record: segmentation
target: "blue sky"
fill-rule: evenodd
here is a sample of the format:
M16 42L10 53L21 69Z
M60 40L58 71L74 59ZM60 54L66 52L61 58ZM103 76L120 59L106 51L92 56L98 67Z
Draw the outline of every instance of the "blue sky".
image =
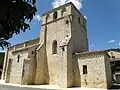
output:
M90 50L101 50L111 48L119 48L120 46L120 0L82 0L82 3L78 4L83 6L80 6L80 11L83 15L87 17L87 29L88 33L89 47ZM31 28L31 30L29 30L24 33L23 32L18 35L14 35L9 41L12 45L22 42L26 40L30 40L34 38L39 37L40 33L40 28L41 24L40 17L36 17L38 18L34 18L30 24ZM52 0L37 0L37 10L38 8L37 15L40 16L41 16L41 14L47 11L53 9ZM75 0L71 0L69 1L73 1ZM64 1L66 0L62 0Z

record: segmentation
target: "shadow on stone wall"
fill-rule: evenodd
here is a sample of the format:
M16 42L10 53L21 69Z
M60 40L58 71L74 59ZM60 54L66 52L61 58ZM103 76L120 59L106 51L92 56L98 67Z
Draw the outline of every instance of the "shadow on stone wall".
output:
M120 85L118 84L113 84L111 88L108 89L120 89Z
M73 83L73 87L81 87L81 79L79 67L78 61L76 57L73 57L73 66L74 64L73 70L73 74L74 78Z
M47 55L45 53L45 61L44 59L45 67L44 66L45 73L45 84L49 84L49 75L48 62Z

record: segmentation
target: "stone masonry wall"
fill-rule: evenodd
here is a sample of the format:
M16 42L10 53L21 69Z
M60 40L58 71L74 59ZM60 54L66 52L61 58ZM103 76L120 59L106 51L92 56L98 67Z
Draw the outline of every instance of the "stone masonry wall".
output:
M112 85L112 75L110 63L110 59L106 54L104 57L105 61L105 65L106 73L107 85L107 86L109 89Z
M37 55L37 62L36 73L36 77L35 84L43 84L48 83L48 74L47 75L44 73L48 73L48 71L49 70L44 68L46 67L47 68L47 64L44 62L46 61L45 58L46 60L45 55L46 57L45 52L45 46L46 45L42 44L37 48L37 53L36 51Z
M88 51L88 40L87 35L86 20L85 19L77 9L76 10L74 6L72 6L72 17L73 15L72 22L72 31L73 45L73 52L77 52Z
M23 65L24 59L28 59L28 55L27 52L17 52L19 53L14 53L12 57L7 57L13 59L12 68L11 67L10 78L10 82L8 83L12 83L21 84L22 77ZM19 62L18 61L18 55L20 55Z
M42 29L40 38L43 38L40 40L40 44L42 41L45 45L46 54L46 58L48 66L49 84L60 85L62 87L68 87L72 85L73 84L69 84L72 83L72 79L68 78L68 74L72 74L72 71L70 71L70 67L71 67L73 66L68 67L67 68L68 64L73 60L70 60L70 57L66 56L69 54L67 54L68 50L67 46L69 41L70 41L71 37L71 22L69 17L71 14L71 5L67 6L63 6L65 7L61 8L55 9L48 13L42 17ZM53 54L52 51L53 53L52 49L52 45L54 40L58 41L57 42L57 54ZM57 18L55 19L53 19L53 16L54 12L57 12ZM65 10L63 14L62 13L63 8L65 9L63 10ZM71 53L69 56L71 55L72 58L72 50ZM47 67L47 65L44 66Z
M94 55L87 57L89 56L85 56L83 57L78 55L77 58L78 65L79 67L79 72L80 70L79 75L81 76L77 79L80 80L81 78L81 87L85 87L98 88L107 88L107 83L106 79L107 81L105 66L105 60L104 55ZM83 65L87 65L87 74L83 74ZM76 73L78 73L77 71ZM77 80L76 82L78 82Z
M48 63L49 78L50 81L48 82L51 84L57 84L63 87L67 87L67 82L70 82L68 81L67 80L67 50L66 46L68 43L71 37L70 30L70 22L68 27L68 25L65 25L65 19L60 19L62 20L59 20L47 25L47 34L46 49ZM58 41L57 42L57 54L52 54L52 45L54 40ZM64 48L64 51L62 51L62 48ZM65 27L60 27L63 26ZM54 26L56 27L53 27Z
M33 49L35 49L35 47L31 47L31 49L31 50L27 50L29 49L25 49L18 51L10 51L8 50L7 66L6 71L5 78L6 76L5 80L6 78L6 82L14 83L21 84L22 84L23 69L24 60L30 60L30 58L28 56L29 51L30 53L33 51L30 51ZM12 64L11 68L10 68L9 68L8 64L9 65L8 59L9 61L11 59L12 60ZM10 74L8 78L7 72L8 73ZM19 61L18 58L18 54L19 56ZM8 70L8 68L10 69L11 69L12 70ZM9 78L9 82L8 80Z
M17 83L21 84L21 80L23 65L24 59L27 59L28 61L28 54L29 50L27 49L32 48L33 48L39 44L39 38L38 38L28 41L15 45L12 46L7 49L5 57L6 57L4 61L4 71L2 75L2 79L4 79L7 81L5 82ZM12 62L11 66L9 66L9 60L12 60ZM19 59L20 58L18 62L18 55L20 55ZM17 78L17 82L16 80ZM10 67L12 68L9 68Z

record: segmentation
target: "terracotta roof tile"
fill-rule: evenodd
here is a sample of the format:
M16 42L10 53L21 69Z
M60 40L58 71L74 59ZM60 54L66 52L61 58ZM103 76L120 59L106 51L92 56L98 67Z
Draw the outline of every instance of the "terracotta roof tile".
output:
M91 54L100 53L104 53L110 57L106 50L97 50L99 51L95 50L97 51L88 51L79 53L75 53L79 55L80 54Z

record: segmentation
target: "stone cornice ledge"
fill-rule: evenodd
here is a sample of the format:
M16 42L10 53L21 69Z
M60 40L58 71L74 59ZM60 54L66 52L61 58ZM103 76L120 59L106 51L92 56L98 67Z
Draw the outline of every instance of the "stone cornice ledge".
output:
M21 51L26 50L30 48L36 47L36 48L41 44L36 44L26 47L22 48L12 51L12 53L15 53Z

